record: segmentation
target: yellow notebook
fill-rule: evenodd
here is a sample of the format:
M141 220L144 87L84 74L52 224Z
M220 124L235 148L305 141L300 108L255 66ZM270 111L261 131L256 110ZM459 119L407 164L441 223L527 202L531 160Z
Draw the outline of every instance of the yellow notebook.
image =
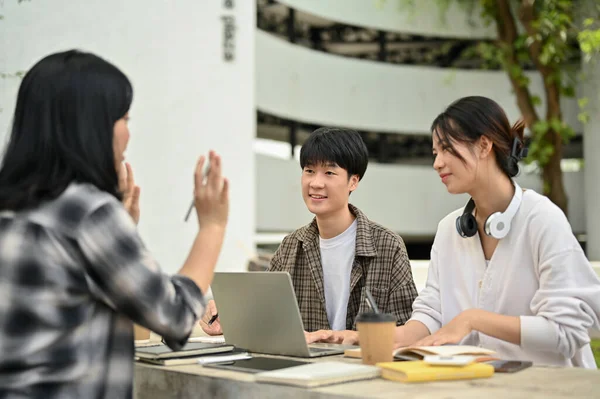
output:
M382 371L382 378L395 381L406 382L418 382L467 379L486 378L491 377L494 373L494 368L491 364L475 363L464 366L436 366L430 365L422 361L405 361L403 362L392 362L378 363L376 366L380 367Z

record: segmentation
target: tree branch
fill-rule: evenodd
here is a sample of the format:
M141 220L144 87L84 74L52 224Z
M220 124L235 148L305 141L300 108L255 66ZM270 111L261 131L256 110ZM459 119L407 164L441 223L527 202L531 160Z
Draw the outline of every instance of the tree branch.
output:
M561 119L560 100L560 93L559 86L553 76L557 71L553 68L542 63L540 58L542 50L542 44L538 38L538 33L532 23L535 19L534 0L522 0L520 8L520 13L519 18L529 36L534 41L528 47L531 58L542 77L547 100L547 113L546 117L548 120L554 117Z
M510 70L511 67L519 64L513 48L515 42L518 36L515 20L512 14L508 0L498 0L496 4L496 11L494 15L496 22L498 37L503 44L506 51L506 56L507 70ZM518 104L527 125L531 128L539 118L533 104L532 97L528 87L522 86L518 80L509 73L509 77L516 95Z

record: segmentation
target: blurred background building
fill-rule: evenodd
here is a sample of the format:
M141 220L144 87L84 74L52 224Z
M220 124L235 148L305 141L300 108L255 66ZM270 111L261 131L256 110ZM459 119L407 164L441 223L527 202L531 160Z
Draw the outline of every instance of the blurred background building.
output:
M300 147L311 131L320 126L342 126L357 129L367 144L371 158L368 172L351 200L372 218L399 233L405 240L411 259L427 259L438 222L447 213L465 204L467 197L448 195L432 168L430 124L437 114L458 97L470 95L484 95L496 100L507 110L512 123L521 116L507 73L499 65L493 66L475 50L482 43L493 44L496 38L496 26L486 26L480 16L479 2L473 1L474 7L465 9L455 2L446 10L441 10L437 1L408 2L404 1L324 0L258 0L257 5L256 58L257 88L257 137L255 145L257 168L257 246L273 251L283 236L311 218L301 201L297 160ZM583 163L583 126L578 119L579 111L576 98L562 98L563 118L576 132L564 149L562 167L569 200L568 213L574 231L584 248L587 242ZM519 181L526 186L542 191L542 184L536 164L524 165ZM533 65L525 65L525 72L531 79L532 93L543 92L542 82ZM575 51L568 63L577 67L581 61L580 52ZM274 200L287 206L275 206Z
M224 156L225 172L231 180L231 218L219 270L258 269L264 266L285 235L312 220L301 198L298 152L311 131L320 126L341 126L359 130L370 151L370 163L366 175L351 200L373 219L403 236L413 265L425 265L438 223L446 214L466 204L467 196L450 196L432 168L430 125L435 116L454 100L467 95L483 95L498 101L514 123L521 115L507 72L490 63L475 50L482 43L493 45L497 38L496 26L483 24L477 0L468 8L450 0L448 9L440 9L440 1L370 0L223 0L206 2L145 0L72 2L65 0L8 0L0 3L0 74L0 136L8 133L21 73L50 52L74 48L95 52L119 66L132 80L135 90L131 124L132 139L128 153L142 191L140 232L167 272L175 272L184 260L197 226L183 221L192 193L192 171L196 158L213 147ZM592 260L600 260L600 209L597 204L600 165L591 154L600 149L598 105L599 67L592 63L584 67L588 77L574 86L577 94L589 91L587 124L581 124L579 97L561 99L562 118L576 133L564 148L562 166L570 221L574 232ZM524 165L518 182L541 193L543 186L536 163ZM545 87L534 65L523 65L532 93L542 94ZM567 61L578 72L581 68L581 54L574 41L572 58ZM543 115L545 96L536 107Z

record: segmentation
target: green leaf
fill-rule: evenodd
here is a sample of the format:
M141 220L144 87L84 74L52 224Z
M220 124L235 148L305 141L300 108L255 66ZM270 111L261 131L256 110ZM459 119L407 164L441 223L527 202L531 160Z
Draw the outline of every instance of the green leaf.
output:
M562 122L557 118L552 118L549 122L550 128L556 132L560 133L560 132L562 129Z
M509 69L509 73L511 76L512 77L516 79L520 77L521 76L523 72L522 68L518 65L511 65Z
M526 35L519 35L516 40L515 40L513 45L514 49L525 49L527 45L527 40L528 36Z
M586 18L583 23L585 27L588 27L594 24L594 22L593 18Z
M530 79L525 75L523 75L518 78L518 82L519 86L523 87L527 87L529 85L530 81Z
M544 181L543 184L543 191L544 195L548 195L550 193L551 189L551 185L549 181Z
M581 51L585 54L590 54L597 53L600 49L600 29L594 30L587 29L582 31L577 34L577 39L579 43Z
M544 135L549 129L549 125L547 121L543 120L538 120L540 121L535 122L533 126L533 130L536 135Z
M585 111L583 112L578 113L578 120L583 124L587 124L589 121L590 117L588 112Z
M563 86L562 89L562 94L567 97L575 97L575 88L572 86Z
M559 133L561 137L564 144L567 144L574 136L575 138L575 131L569 126L565 124L566 125L563 125Z
M532 157L536 155L539 150L539 145L537 141L532 141L529 146L529 157Z
M588 105L589 101L589 98L585 97L584 97L577 99L579 108L583 109L584 108Z
M541 158L545 160L544 164L548 163L547 162L554 153L555 150L553 146L549 144L543 147L542 150Z
M542 104L542 101L540 97L536 95L533 95L531 98L532 103L534 106L538 106Z

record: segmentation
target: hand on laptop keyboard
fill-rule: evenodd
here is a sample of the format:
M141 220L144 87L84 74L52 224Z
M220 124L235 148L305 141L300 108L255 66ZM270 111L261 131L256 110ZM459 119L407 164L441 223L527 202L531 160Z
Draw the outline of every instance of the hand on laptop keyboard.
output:
M347 330L343 331L319 330L314 332L305 332L305 337L307 344L319 342L333 343L340 344L358 344L358 333L354 331Z

